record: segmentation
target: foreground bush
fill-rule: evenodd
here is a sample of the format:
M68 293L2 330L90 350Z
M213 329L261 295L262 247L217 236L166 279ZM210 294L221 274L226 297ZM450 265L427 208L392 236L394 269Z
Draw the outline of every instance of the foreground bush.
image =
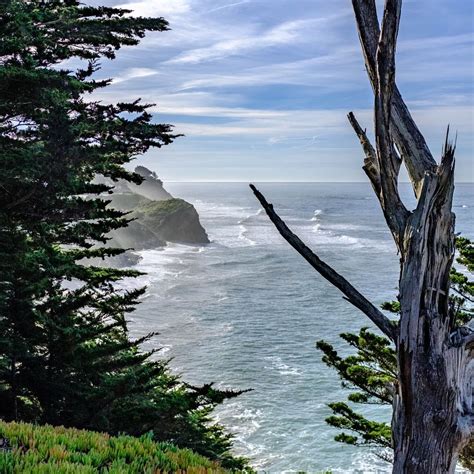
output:
M0 448L0 472L4 474L25 473L35 474L52 473L56 474L69 473L114 473L141 474L163 472L210 473L222 473L227 472L216 463L187 449L179 449L170 444L153 442L151 435L138 438L127 436L112 437L106 434L83 430L69 429L63 427L39 426L23 423L6 423L0 421L0 438L8 440L9 447Z

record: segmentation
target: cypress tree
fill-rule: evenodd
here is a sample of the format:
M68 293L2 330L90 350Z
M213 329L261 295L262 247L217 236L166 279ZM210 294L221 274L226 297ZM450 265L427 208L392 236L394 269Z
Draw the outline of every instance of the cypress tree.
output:
M152 147L168 146L177 136L170 125L154 123L148 105L138 100L128 103L107 104L94 99L93 92L108 86L111 80L94 80L101 59L114 59L118 48L137 44L147 31L166 31L169 24L162 18L134 18L124 9L86 6L75 0L13 1L0 2L0 214L0 416L6 420L22 420L136 435L151 432L156 439L170 441L221 461L225 466L242 468L245 462L230 455L231 438L210 416L213 408L237 392L215 390L211 385L191 387L169 372L166 361L157 360L153 353L140 351L140 345L154 334L132 342L129 336L125 314L133 311L145 289L124 290L120 285L121 279L138 276L137 271L92 265L90 261L121 254L123 250L105 247L108 231L128 225L127 215L112 208L104 197L114 189L107 183L123 179L139 184L143 178L123 168L126 164ZM65 60L78 65L73 71L65 68ZM108 179L100 182L93 180L98 174Z

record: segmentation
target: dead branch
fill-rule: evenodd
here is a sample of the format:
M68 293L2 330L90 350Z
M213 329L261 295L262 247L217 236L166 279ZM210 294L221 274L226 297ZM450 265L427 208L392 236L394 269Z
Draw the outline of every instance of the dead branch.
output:
M250 184L250 187L266 212L270 219L284 239L322 276L341 291L350 303L359 309L386 335L395 342L397 332L395 327L388 318L369 301L342 276L324 262L310 249L302 242L300 238L291 231L286 224L273 209L273 205L267 202L265 198L257 189L254 185Z
M355 132L358 137L365 154L364 164L363 169L368 177L377 196L380 197L381 195L380 172L375 149L368 138L365 130L361 127L352 111L348 115L348 119Z
M424 176L427 171L435 171L436 163L427 145L425 140L412 118L395 83L391 99L392 105L392 113L390 123L390 133L397 146L406 167L416 195L419 197ZM353 7L356 19L360 41L365 61L367 72L374 91L377 85L377 67L376 58L380 36L380 28L377 16L375 0L352 0ZM395 3L401 4L401 0Z

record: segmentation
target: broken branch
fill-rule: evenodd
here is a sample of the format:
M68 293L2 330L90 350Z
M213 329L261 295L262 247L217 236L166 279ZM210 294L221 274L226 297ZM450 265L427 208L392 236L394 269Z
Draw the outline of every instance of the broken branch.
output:
M380 172L378 165L375 149L366 135L366 131L362 129L352 111L348 115L348 119L355 132L358 137L365 154L364 164L363 169L368 177L377 196L380 200L381 195Z
M342 276L324 262L310 249L301 240L298 236L293 233L275 211L272 204L268 203L265 198L257 189L254 185L250 184L250 187L266 212L268 216L283 238L322 276L341 291L350 303L359 309L387 336L393 341L395 341L397 332L395 327L387 317L369 301Z

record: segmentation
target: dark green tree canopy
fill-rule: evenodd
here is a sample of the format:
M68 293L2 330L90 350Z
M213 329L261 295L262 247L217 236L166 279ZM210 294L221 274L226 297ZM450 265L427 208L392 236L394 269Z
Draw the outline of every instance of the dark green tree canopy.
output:
M166 361L160 361L153 352L141 352L140 345L154 334L138 340L130 340L125 315L134 310L145 288L127 290L120 282L125 278L139 275L135 270L113 268L90 263L98 259L121 254L123 250L103 246L111 230L127 225L128 215L111 208L106 197L114 186L95 179L98 174L107 178L108 183L123 179L139 184L143 178L126 170L125 165L151 148L170 144L177 136L170 125L155 123L148 109L150 105L137 100L127 103L104 103L95 99L93 92L110 85L110 80L94 80L101 61L113 59L120 47L137 45L146 32L168 30L168 23L162 18L135 18L122 9L86 6L74 0L29 1L14 0L0 2L0 220L0 417L7 420L24 420L136 435L152 432L155 439L189 447L229 467L242 468L245 463L230 454L231 438L211 417L212 408L237 392L216 390L210 385L191 387L170 373Z

